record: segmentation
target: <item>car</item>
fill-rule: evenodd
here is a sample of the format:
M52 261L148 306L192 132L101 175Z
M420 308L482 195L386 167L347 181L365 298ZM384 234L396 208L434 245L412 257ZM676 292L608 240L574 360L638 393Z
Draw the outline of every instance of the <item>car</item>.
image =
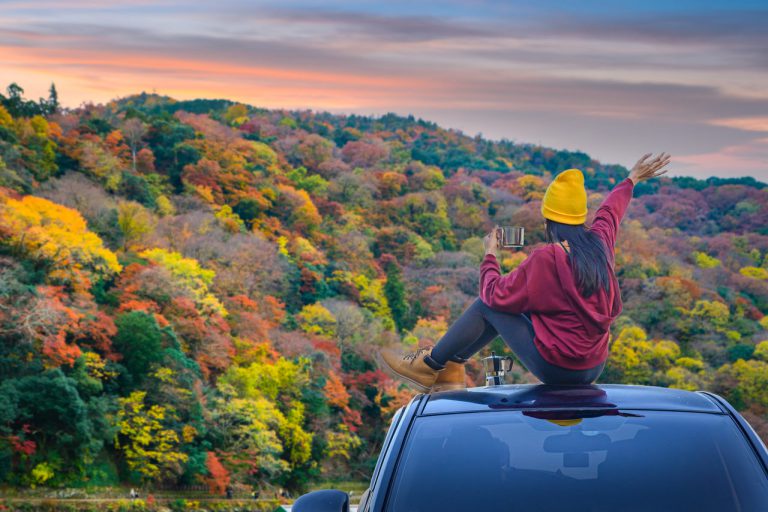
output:
M441 512L450 511L685 512L768 511L768 450L753 429L727 401L716 394L648 386L606 384L581 386L503 385L417 395L394 415L368 488L361 499L358 512ZM347 494L333 489L305 494L294 503L293 512L346 512L350 507Z

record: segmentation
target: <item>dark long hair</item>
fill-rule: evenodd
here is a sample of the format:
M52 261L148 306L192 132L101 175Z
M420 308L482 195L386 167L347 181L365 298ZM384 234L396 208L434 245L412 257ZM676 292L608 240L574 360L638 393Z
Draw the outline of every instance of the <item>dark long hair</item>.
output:
M610 274L612 270L609 265L605 244L598 236L583 225L570 225L557 222L546 219L546 236L548 242L555 243L562 241L568 241L568 257L576 282L577 288L583 297L588 298L602 288L608 293L610 289Z

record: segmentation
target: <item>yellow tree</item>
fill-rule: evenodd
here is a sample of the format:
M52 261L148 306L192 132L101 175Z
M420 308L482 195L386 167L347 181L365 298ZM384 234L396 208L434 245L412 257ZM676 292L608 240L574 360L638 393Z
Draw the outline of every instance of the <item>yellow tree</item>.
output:
M308 369L310 361L301 357L297 363L281 357L273 363L267 360L254 362L246 367L232 367L219 379L219 387L226 394L230 395L222 409L222 420L237 423L237 432L233 434L229 448L250 451L267 466L263 469L271 475L306 464L310 460L313 434L304 430L305 410L300 398L309 381Z
M315 303L304 306L297 316L298 323L302 330L308 333L333 338L336 336L336 330L337 320L329 310L319 303Z
M768 340L764 340L757 344L754 353L755 357L764 361L768 362Z
M117 416L118 434L115 439L115 446L122 450L129 468L140 473L143 479L148 480L162 478L172 471L178 472L180 462L187 462L188 456L178 451L180 441L177 433L162 423L173 414L173 409L157 405L147 407L144 401L147 392L137 391L125 398L119 399L120 409Z
M658 380L664 380L663 373L669 370L680 355L680 349L676 342L665 340L648 340L646 332L641 328L634 325L621 330L611 347L611 356L608 361L606 372L606 379L635 384L651 384ZM675 380L680 377L673 372Z
M698 300L690 312L692 318L699 321L708 323L713 326L715 330L720 331L728 325L730 317L730 312L727 305L718 301Z
M223 116L225 121L229 124L234 126L238 126L248 121L248 109L246 105L238 103L239 104L234 104L229 107L228 108Z
M85 221L78 211L57 204L42 198L31 196L24 196L20 200L0 193L0 243L47 269L49 278L54 282L69 284L76 288L87 288L91 276L97 277L106 276L120 272L121 268L114 253L104 247L101 239L95 234L89 231Z
M746 406L757 406L763 408L768 408L768 363L762 361L738 359L735 363L723 365L717 372L717 377L727 384L730 389L727 390L732 393L736 393ZM731 388L735 382L735 389Z
M140 241L142 237L153 230L155 224L155 220L148 210L138 203L134 201L120 201L118 204L118 224L123 235L123 249L127 250Z
M344 271L335 275L334 279L351 284L358 290L360 305L372 312L377 317L381 319L383 324L386 329L392 330L395 326L390 307L384 292L384 287L385 279L371 279L365 275L361 274L354 274Z
M158 248L143 251L139 255L165 268L194 296L197 307L203 311L211 313L217 313L225 317L226 310L219 300L209 290L216 273L212 270L203 268L196 259L182 257L180 253Z

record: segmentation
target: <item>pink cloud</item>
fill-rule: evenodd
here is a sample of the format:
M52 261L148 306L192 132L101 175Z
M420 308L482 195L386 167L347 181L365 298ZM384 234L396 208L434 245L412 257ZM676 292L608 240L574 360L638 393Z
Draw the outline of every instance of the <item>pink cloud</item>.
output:
M717 126L722 126L747 131L768 132L768 117L762 116L764 117L746 117L736 118L716 119L709 121L709 124Z
M691 174L700 177L707 177L712 175L729 177L734 176L752 175L763 181L768 181L768 138L759 138L744 144L733 145L725 147L715 152L686 155L674 157L672 164L673 169L681 163L687 174ZM681 174L677 168L675 174Z

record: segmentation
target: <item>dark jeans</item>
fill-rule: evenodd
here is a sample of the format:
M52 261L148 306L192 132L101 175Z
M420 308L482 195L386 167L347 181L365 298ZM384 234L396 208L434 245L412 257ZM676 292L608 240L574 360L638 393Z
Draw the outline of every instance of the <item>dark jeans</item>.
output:
M589 384L596 380L604 368L604 362L593 368L582 370L573 370L554 365L544 360L534 343L534 328L528 316L521 314L511 314L493 310L477 298L450 327L432 350L431 359L442 366L449 360L466 360L479 351L499 335L527 369L545 384L566 385Z

